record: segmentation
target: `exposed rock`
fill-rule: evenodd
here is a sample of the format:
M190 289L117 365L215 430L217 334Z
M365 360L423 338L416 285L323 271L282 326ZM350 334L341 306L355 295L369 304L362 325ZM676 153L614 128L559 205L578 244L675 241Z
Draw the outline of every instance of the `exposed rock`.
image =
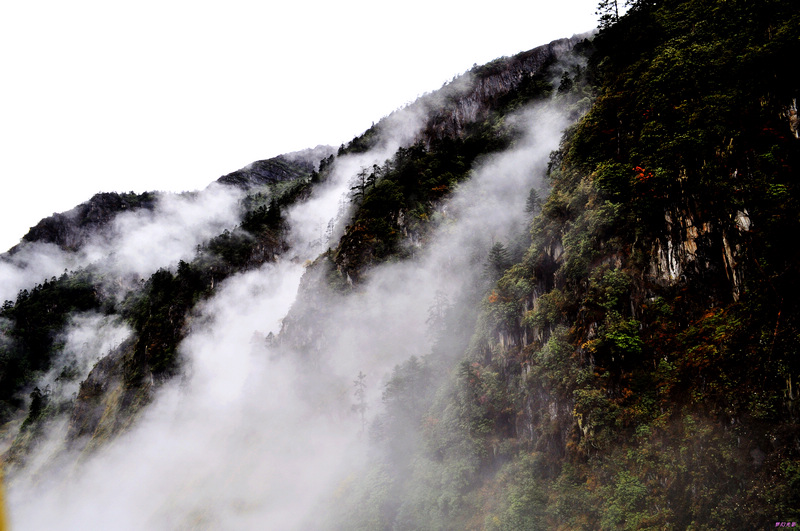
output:
M310 171L317 170L320 161L336 153L336 149L328 145L318 145L315 147L302 150L281 155L281 157L293 163L306 168L310 168Z
M655 242L651 255L650 277L658 283L665 285L686 281L689 276L700 279L716 270L723 272L728 281L729 296L737 301L741 293L742 275L740 260L740 234L750 231L751 221L747 212L739 211L732 215L728 224L712 223L700 221L687 208L674 212L665 212L666 236Z
M128 340L98 362L85 380L81 384L69 422L67 440L73 449L95 447L115 436L134 422L137 412L151 400L152 381L146 381L138 386L127 386L124 381L124 368L125 356L134 346L136 340Z
M222 184L235 186L245 189L308 176L312 172L317 170L317 165L321 159L334 153L334 149L330 146L320 146L314 148L282 155L269 159L254 162L241 169L221 177L216 181Z
M427 123L424 135L428 141L449 136L461 136L466 125L487 117L491 103L519 86L525 78L535 75L552 63L563 57L579 43L585 39L588 35L580 35L565 39L560 39L509 58L502 58L477 68L456 79L441 91L420 100L420 104L426 104L433 108L439 107L438 111L432 114Z
M132 192L121 194L113 193L98 193L89 200L68 211L61 213L55 213L51 216L43 219L23 237L23 243L10 249L8 254L13 254L18 251L25 242L32 242L53 243L66 250L76 250L86 243L91 236L104 229L120 212L141 209L152 210L155 206L157 198L156 194L152 192L137 194Z

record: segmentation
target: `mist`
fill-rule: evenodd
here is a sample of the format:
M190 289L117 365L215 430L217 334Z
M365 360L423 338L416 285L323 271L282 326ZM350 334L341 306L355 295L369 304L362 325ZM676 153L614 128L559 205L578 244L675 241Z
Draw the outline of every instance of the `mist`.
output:
M112 295L122 297L128 287L163 267L172 268L181 260L189 260L195 255L197 246L225 230L234 228L240 221L241 214L237 204L244 194L240 190L214 183L203 191L178 194L160 193L154 208L121 212L76 250L65 250L52 243L22 242L14 253L0 254L0 300L15 300L18 292L69 271L90 267L104 278L105 286Z
M309 199L287 211L292 249L276 262L228 278L193 312L189 334L179 347L184 364L182 376L164 384L133 428L91 455L67 456L57 442L64 439L64 421L55 421L32 459L38 466L19 470L11 480L8 497L14 529L289 529L326 528L326 523L314 521L313 512L352 471L364 466L369 442L358 414L354 410L353 382L359 373L366 374L367 417L380 414L382 389L397 363L431 352L432 340L426 319L438 291L454 301L481 280L486 254L494 241L507 242L525 229L525 200L531 187L541 188L549 153L556 148L568 120L546 104L517 113L510 123L518 133L510 150L477 160L471 179L460 186L436 211L434 235L410 260L375 266L350 296L321 297L315 352L297 352L288 344L277 346L264 339L277 336L297 296L306 265L338 240L351 212L348 196L357 172L391 158L398 147L412 143L425 121L418 111L399 112L383 123L379 145L368 153L338 157L328 180L316 188ZM189 255L196 244L237 219L224 213L235 211L236 195L222 195L203 203L203 198L160 205L158 212L117 216L111 238L90 242L82 255L87 262L103 263L117 275L142 275ZM206 225L166 254L157 252L180 239L200 218ZM82 327L98 317L74 318L72 336L80 341ZM126 331L106 322L106 337L123 340Z
M84 264L98 264L101 269L119 277L132 276L138 278L146 278L158 269L176 264L180 260L188 260L194 256L197 246L227 229L233 229L240 221L240 213L237 204L244 194L239 190L214 183L203 191L179 194L160 194L155 210L142 209L121 213L115 217L109 230L94 237L79 251Z
M62 274L67 269L74 269L81 263L79 257L64 251L54 244L34 242L23 246L20 251L12 255L0 255L0 300L15 300L19 291L30 288L46 279Z
M53 368L40 379L39 386L48 390L50 399L59 402L74 399L79 389L80 382L84 380L95 363L130 336L132 332L129 326L118 318L113 316L106 316L93 312L83 312L72 315L67 325L57 340L63 347L52 363Z

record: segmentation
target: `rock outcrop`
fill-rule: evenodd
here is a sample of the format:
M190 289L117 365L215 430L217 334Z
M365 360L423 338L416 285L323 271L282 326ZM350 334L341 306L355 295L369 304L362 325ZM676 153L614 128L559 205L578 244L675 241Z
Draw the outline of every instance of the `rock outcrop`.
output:
M43 219L23 237L23 242L30 242L53 243L66 250L76 250L86 243L90 237L101 231L121 212L139 209L146 209L151 210L155 207L157 196L154 192L132 193L112 193L98 193L89 200L68 211L61 213L55 213L51 216ZM24 243L12 248L9 252L13 255Z
M285 154L272 158L254 162L241 169L221 177L216 181L222 184L235 186L245 189L294 179L307 176L317 169L319 161L333 154L335 150L330 146L319 145L315 148Z

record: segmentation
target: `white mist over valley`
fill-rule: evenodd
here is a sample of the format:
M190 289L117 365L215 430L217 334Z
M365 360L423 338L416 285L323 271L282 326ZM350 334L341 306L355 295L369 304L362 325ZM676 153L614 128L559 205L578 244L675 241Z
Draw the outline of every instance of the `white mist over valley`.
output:
M791 0L765 2L617 0L562 3L328 2L197 4L181 0L120 5L84 0L63 4L48 1L4 7L0 20L0 146L0 364L0 530L539 531L554 529L751 529L793 527L800 521L800 302L800 251L793 238L800 232L800 72L785 61L800 54L800 14Z
M95 450L77 455L65 445L66 416L58 415L44 426L44 441L35 446L24 467L11 471L8 497L13 529L305 529L326 527L312 515L323 517L330 496L354 471L366 467L369 444L365 427L382 411L381 393L397 364L430 354L433 340L430 313L438 302L458 303L474 296L475 286L484 282L485 255L496 241L510 246L526 229L526 200L532 187L544 193L548 156L557 146L568 120L552 103L543 103L517 110L507 121L515 140L509 149L477 159L469 178L435 209L434 227L423 245L412 237L403 244L411 247L411 258L374 267L354 294L322 299L313 354L273 341L283 333L297 333L298 323L284 320L296 302L306 268L340 238L353 213L351 203L359 172L382 164L418 138L428 117L417 105L396 113L379 124L380 139L370 151L336 157L329 178L286 212L290 246L275 262L230 276L214 288L213 295L193 308L186 337L180 342L181 374L156 389L153 399L127 430ZM240 192L216 185L196 194L160 195L154 209L119 214L105 231L92 236L76 252L64 251L52 244L30 243L3 262L5 296L67 270L88 267L101 271L106 289L123 291L162 268L174 269L179 260L190 260L196 246L239 223ZM63 355L78 373L74 383L86 377L92 365L131 334L122 321L89 313L75 315L67 328ZM37 384L54 398L67 399L77 393L77 383L62 388L49 373ZM360 402L354 397L354 381L366 375Z

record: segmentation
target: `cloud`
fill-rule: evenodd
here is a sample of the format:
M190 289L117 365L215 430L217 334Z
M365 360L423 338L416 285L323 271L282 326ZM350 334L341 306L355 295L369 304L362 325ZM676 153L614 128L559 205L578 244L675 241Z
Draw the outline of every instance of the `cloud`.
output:
M412 260L375 267L358 291L347 297L334 297L322 311L318 326L324 335L316 362L308 364L308 352L291 352L280 355L262 339L270 332L276 333L294 301L303 271L299 263L330 246L329 220L346 220L346 198L354 175L363 167L385 161L422 126L422 116L406 115L387 121L382 144L369 153L338 158L330 179L305 202L288 211L294 250L280 261L227 279L210 299L197 308L180 350L187 363L184 377L163 386L134 428L84 461L57 466L47 480L31 484L22 472L12 483L9 494L14 529L78 528L85 529L304 529L318 504L348 472L360 467L367 452L359 418L353 412L353 381L359 371L367 373L369 416L380 412L382 386L397 363L432 350L425 321L438 289L455 298L460 291L473 289L492 241L510 238L521 228L528 189L540 185L550 151L556 147L566 120L546 106L520 113L513 123L522 133L508 151L482 159L469 182L462 184L439 210L439 221L429 245ZM190 235L192 243L236 219L228 213L236 198L206 200L200 195L163 202L157 212L133 214L114 223L119 236L110 241L96 243L85 255L102 262L102 252L113 252L109 261L119 274L141 273L190 253L191 247L179 240L201 219L207 227Z
M46 244L38 243L29 243L21 247L19 251L13 255L0 255L0 301L15 300L19 291L32 288L36 284L54 276L59 277L65 270L75 268L80 262L79 258L70 253L64 251L54 244Z
M95 264L119 277L134 276L145 279L158 269L176 264L180 260L190 260L195 254L197 245L237 225L240 221L238 202L242 197L242 191L214 183L203 191L179 194L160 194L156 207L152 210L141 209L122 213L115 217L109 231L95 236L81 251L83 264Z
M29 289L53 277L60 277L64 272L90 267L102 277L107 288L120 293L120 288L147 277L162 267L174 267L179 260L190 260L195 254L197 245L237 225L241 219L241 210L238 203L242 197L242 191L214 183L203 191L179 194L160 194L155 208L120 212L104 229L93 235L87 243L76 251L66 251L52 243L24 242L13 255L7 254L0 255L0 300L15 300L19 290Z
M95 363L130 336L132 330L128 325L114 316L106 316L92 312L71 315L69 322L56 341L64 344L51 364L52 369L39 380L39 388L49 388L50 401L58 402L73 399L79 389L80 384L88 375Z
M351 213L349 196L357 174L364 168L369 168L374 164L382 165L386 160L392 157L399 147L408 145L418 136L425 122L426 116L419 107L410 107L396 111L377 124L378 138L377 145L365 153L344 155L335 159L331 175L325 183L317 187L310 198L290 209L288 216L291 227L290 239L295 258L312 259L335 243L342 234L345 224Z

